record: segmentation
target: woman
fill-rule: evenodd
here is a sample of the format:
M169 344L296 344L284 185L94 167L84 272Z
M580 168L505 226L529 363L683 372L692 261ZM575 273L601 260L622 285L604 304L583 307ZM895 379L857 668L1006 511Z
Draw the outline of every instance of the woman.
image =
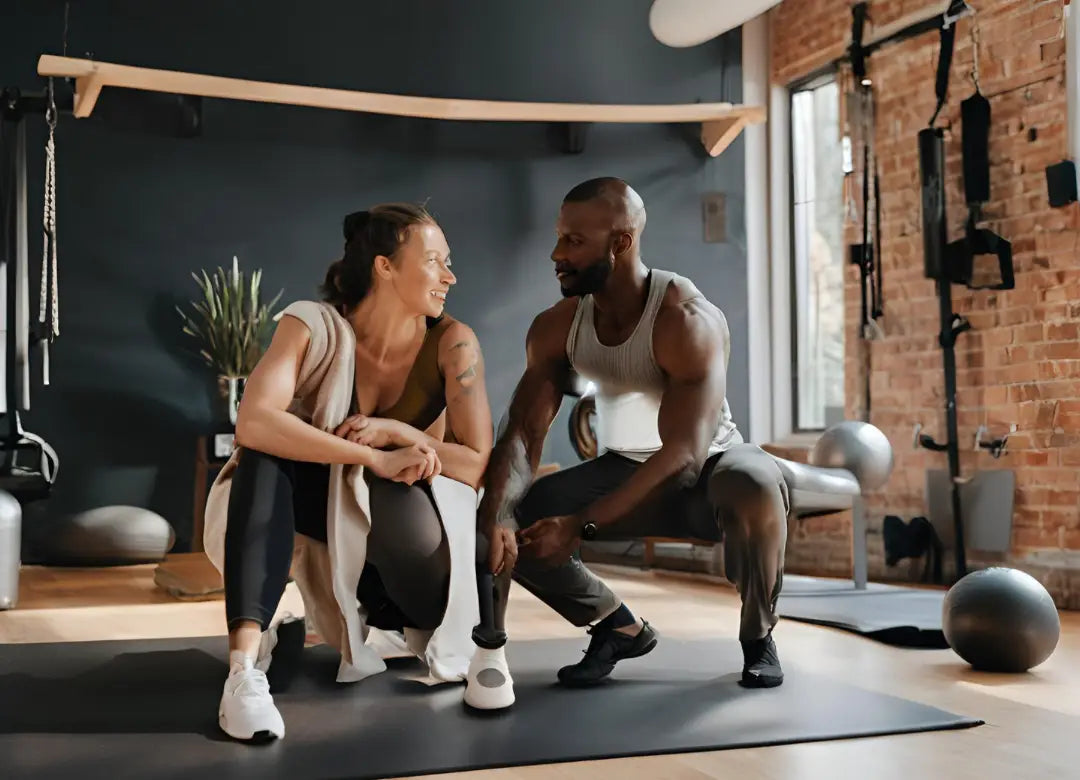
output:
M322 638L343 653L339 681L354 681L386 667L365 641L368 624L405 629L410 649L425 658L437 679L464 679L474 648L469 634L477 615L474 567L476 492L490 453L493 433L480 348L471 328L443 313L447 294L454 283L446 240L435 220L422 208L405 204L386 204L345 217L345 256L330 267L323 286L324 302L302 301L286 307L267 350L247 382L236 425L237 450L216 481L207 504L206 549L224 576L231 665L218 712L221 728L233 738L284 737L284 726L264 675L275 638L271 623L290 572L301 589L308 618Z

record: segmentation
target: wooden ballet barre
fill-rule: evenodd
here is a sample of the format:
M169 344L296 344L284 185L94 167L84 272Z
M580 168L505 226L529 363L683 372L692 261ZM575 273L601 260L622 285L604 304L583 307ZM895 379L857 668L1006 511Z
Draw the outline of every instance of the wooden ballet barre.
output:
M527 122L687 123L701 122L701 142L711 156L718 156L738 135L745 126L765 122L765 107L717 103L630 105L602 104L540 103L427 97L387 94L248 80L202 74L155 69L52 55L41 55L38 64L38 75L76 79L73 114L83 119L92 113L102 88L113 87L214 98L240 100L443 120Z

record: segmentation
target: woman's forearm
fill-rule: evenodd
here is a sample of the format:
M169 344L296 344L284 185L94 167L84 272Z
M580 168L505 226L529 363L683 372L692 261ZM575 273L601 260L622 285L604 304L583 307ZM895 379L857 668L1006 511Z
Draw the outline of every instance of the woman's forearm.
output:
M419 442L428 444L435 450L441 464L441 473L449 478L469 485L477 490L487 464L487 455L478 452L465 445L447 442L434 438L423 432L417 431L420 436Z
M371 466L377 456L374 449L321 430L286 411L255 407L241 408L237 421L235 436L237 445L291 460L318 463L338 463Z

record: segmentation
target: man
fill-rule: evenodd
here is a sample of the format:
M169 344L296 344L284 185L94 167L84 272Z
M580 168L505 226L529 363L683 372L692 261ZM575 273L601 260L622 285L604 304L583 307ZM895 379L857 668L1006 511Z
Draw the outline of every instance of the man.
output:
M535 317L527 336L527 367L512 399L507 425L490 458L479 515L479 530L490 541L488 566L496 579L495 625L502 629L507 573L576 626L590 625L591 640L582 660L559 670L558 677L565 685L588 685L605 679L620 660L642 656L654 648L658 635L649 623L635 616L607 586L572 555L582 541L658 536L723 540L726 577L736 585L743 601L739 634L744 654L742 685L768 688L782 684L783 676L771 632L777 621L775 608L781 585L788 507L787 487L776 463L761 449L744 442L731 418L726 396L726 368L730 349L726 318L686 278L643 265L639 247L646 218L643 201L626 182L612 177L582 182L565 196L557 222L558 240L551 257L564 299ZM574 373L595 384L599 457L534 481L546 434L559 408L569 377Z

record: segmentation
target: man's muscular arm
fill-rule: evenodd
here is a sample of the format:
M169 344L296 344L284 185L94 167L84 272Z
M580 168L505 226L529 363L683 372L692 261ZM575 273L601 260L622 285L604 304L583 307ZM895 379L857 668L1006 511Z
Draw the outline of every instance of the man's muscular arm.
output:
M656 322L654 350L659 364L667 377L667 385L661 400L658 423L662 446L622 486L595 502L582 513L581 522L593 522L600 526L616 524L638 506L653 501L672 488L692 484L702 468L721 416L726 390L726 369L729 337L726 321L721 312L704 299L695 296L663 309Z
M490 538L490 532L498 525L507 525L516 506L533 482L548 431L560 407L569 370L565 346L572 309L561 303L537 316L530 327L526 340L527 367L515 390L510 404L506 429L495 445L484 476L484 494L478 510L478 528Z

